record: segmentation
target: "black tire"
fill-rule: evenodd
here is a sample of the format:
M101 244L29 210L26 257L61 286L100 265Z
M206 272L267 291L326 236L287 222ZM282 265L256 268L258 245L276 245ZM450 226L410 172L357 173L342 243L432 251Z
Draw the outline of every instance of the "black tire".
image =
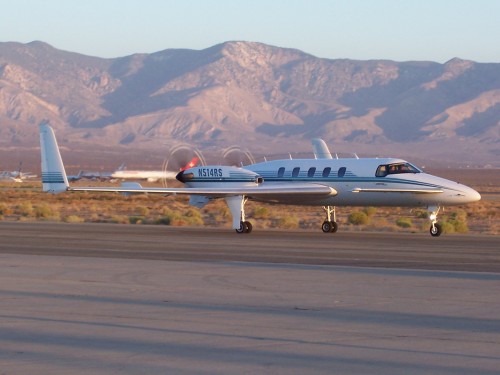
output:
M253 228L252 224L248 221L242 222L244 221L240 222L240 227L237 229L235 229L236 232L240 234L245 233L249 233L251 232Z
M252 222L246 221L245 220L244 224L246 228L245 233L251 233L253 228L253 227L251 223Z
M432 225L431 224L430 231L431 236L436 237L440 236L442 232L442 226L439 224L436 223Z
M331 222L332 227L331 229L331 233L336 233L338 229L338 225L337 223L333 221L334 222Z
M247 227L247 226L244 221L243 223L241 220L240 225L240 227L234 230L239 234L246 233Z
M330 233L332 229L332 222L326 221L324 221L321 228L324 233Z

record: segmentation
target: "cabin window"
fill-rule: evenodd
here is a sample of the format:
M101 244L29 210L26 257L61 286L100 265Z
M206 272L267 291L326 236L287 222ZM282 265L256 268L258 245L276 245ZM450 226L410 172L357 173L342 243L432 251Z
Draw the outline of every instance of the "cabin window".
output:
M278 178L283 178L285 170L285 167L280 167L278 171Z
M343 178L346 172L346 167L341 167L340 169L339 167L338 173L338 177L342 178L342 176Z
M299 176L300 168L301 167L295 167L292 172L292 177L296 178L297 177Z
M416 167L409 163L395 163L391 164L385 165L380 165L377 169L376 173L376 177L382 177L386 176L390 174L417 173L421 173L421 171Z
M326 169L325 167L322 173L322 177L325 178L329 177L331 170L331 168L330 167L326 167Z
M308 171L308 176L309 178L313 178L316 171L316 168L315 167L311 167Z
M387 165L380 165L377 169L376 173L376 177L383 177L387 175Z

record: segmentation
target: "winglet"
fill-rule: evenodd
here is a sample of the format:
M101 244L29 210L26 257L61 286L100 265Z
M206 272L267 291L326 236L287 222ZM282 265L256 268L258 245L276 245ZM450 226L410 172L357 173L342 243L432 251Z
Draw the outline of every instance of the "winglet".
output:
M69 184L53 129L47 122L43 122L39 125L40 131L41 159L43 192L57 193L65 191L69 188Z
M321 138L315 138L313 139L312 140L313 151L314 153L316 158L321 159L332 159L332 156L327 145L326 144Z

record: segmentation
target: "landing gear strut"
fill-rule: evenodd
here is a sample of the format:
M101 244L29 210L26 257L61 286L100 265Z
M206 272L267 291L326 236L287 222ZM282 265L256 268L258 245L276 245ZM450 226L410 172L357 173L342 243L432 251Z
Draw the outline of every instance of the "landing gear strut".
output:
M440 236L442 232L442 227L441 225L437 223L437 218L440 208L439 206L437 207L428 207L429 213L429 218L431 222L430 231L431 236L436 237Z
M248 199L245 196L241 195L239 196L231 196L225 198L227 204L231 212L233 220L233 228L236 232L240 234L245 233L250 233L252 230L252 224L248 221L245 220L245 213L244 206Z
M333 233L337 232L338 228L338 223L337 225L336 218L335 207L333 206L323 206L323 210L324 210L326 214L326 218L324 222L322 224L322 231L325 233ZM333 221L332 218L332 213L333 215Z

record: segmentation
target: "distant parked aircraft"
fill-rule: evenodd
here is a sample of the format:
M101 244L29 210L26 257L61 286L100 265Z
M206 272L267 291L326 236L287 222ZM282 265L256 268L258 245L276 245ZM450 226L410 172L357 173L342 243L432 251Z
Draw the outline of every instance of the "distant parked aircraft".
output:
M17 171L0 171L0 180L2 181L15 182L22 182L28 179L32 179L37 177L38 176L29 172L22 172L22 162L20 162L19 167Z
M115 171L111 173L111 178L115 179L128 180L146 180L150 182L156 182L160 180L175 180L177 174L181 171L196 166L199 160L197 157L193 157L184 167L177 171L143 170L128 170L125 168L120 168Z

